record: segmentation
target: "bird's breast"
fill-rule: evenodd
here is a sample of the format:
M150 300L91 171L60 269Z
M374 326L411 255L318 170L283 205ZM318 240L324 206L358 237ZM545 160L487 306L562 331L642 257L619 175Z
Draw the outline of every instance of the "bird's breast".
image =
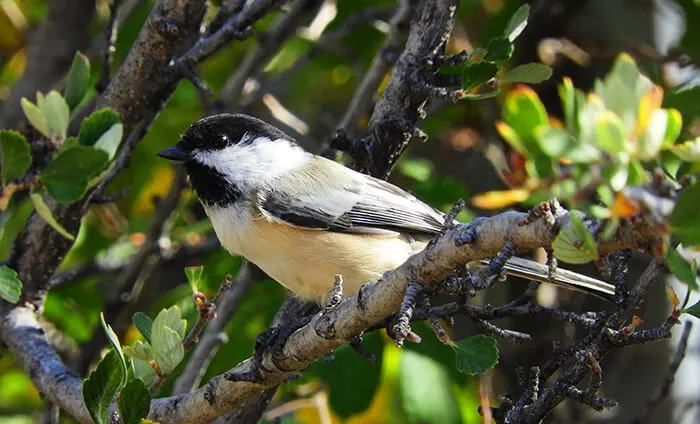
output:
M306 229L269 221L263 217L253 215L244 211L230 209L225 212L221 210L207 210L221 244L232 254L244 256L259 267L274 279L303 298L323 303L327 300L337 274L343 275L344 296L354 295L363 284L376 280L385 272L401 265L411 255L424 247L425 242L417 242L400 234L389 236L373 236Z

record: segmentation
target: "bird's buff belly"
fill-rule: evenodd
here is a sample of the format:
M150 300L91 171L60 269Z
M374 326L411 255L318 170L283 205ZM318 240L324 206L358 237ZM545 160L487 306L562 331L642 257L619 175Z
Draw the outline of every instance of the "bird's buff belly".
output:
M268 221L263 218L251 220L246 231L235 233L225 231L221 233L231 236L219 237L223 246L233 254L244 256L259 267L271 277L304 299L325 303L334 284L336 274L343 275L343 297L355 295L363 284L377 280L385 272L401 265L411 255L425 247L423 242L411 242L403 236L372 236L303 229Z

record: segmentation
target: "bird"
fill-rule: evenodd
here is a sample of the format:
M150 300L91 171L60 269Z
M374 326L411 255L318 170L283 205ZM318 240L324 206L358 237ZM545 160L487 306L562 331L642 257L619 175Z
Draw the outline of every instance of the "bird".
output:
M260 119L243 114L217 114L202 118L190 125L176 144L161 151L157 155L183 166L222 246L232 255L244 257L299 297L322 305L328 301L337 274L342 276L343 297L355 295L364 284L376 281L386 272L400 266L411 256L423 250L427 244L444 230L445 214L393 184L353 170L337 162L304 150L290 135ZM557 272L552 279L547 266L514 256L504 266L505 273L543 282L548 282L611 300L615 292L615 286L593 278L570 272Z

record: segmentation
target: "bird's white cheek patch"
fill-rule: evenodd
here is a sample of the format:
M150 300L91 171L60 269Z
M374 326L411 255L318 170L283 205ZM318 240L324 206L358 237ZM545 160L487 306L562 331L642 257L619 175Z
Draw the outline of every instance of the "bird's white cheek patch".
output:
M241 186L253 188L257 187L261 184L286 173L301 168L307 164L311 156L300 147L283 140L272 140L262 137L250 143L235 144L219 150L198 152L195 156L196 160L202 164L217 170L233 183Z

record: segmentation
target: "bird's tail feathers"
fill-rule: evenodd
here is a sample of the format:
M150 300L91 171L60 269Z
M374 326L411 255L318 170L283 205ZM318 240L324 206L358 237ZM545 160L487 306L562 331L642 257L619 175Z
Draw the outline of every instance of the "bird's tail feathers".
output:
M513 257L507 261L504 269L505 273L513 276L545 283L552 283L567 289L579 291L599 297L609 301L614 300L615 290L615 286L600 280L577 273L563 269L556 269L550 277L549 267L545 265L529 260L517 257ZM488 265L489 260L481 260L482 266Z

